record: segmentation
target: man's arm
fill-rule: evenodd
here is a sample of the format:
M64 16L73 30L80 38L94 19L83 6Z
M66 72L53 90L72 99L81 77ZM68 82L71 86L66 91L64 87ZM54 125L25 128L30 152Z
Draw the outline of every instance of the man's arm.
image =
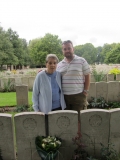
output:
M87 91L89 90L90 84L90 74L86 75L85 76L85 80L83 93L86 95L87 95Z

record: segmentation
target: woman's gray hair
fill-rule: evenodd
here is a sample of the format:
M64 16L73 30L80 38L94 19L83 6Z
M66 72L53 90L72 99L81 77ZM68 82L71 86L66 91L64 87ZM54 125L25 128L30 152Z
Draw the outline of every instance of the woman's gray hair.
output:
M46 64L50 58L52 58L56 59L56 60L58 64L59 60L58 57L54 54L48 54L46 58Z

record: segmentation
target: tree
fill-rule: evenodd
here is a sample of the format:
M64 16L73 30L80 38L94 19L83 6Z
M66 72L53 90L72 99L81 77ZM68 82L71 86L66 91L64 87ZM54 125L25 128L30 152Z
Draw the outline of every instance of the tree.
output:
M49 33L47 33L43 38L35 39L31 41L30 40L29 48L30 56L32 60L32 64L35 65L45 65L45 58L47 54L56 54L60 60L63 58L62 52L61 48L62 42L58 37L57 35L53 35Z
M29 53L28 46L26 39L21 39L22 51L23 49L22 54L23 52L23 56L24 62L22 63L26 66L30 64L30 57Z
M114 44L104 44L103 49L102 47L101 58L102 64L103 62L106 63L106 59L105 61L107 54L109 54L109 52L113 51L111 50L115 48L116 44L117 43L112 43Z
M114 49L113 49L108 53L107 54L105 58L105 62L108 63L114 63L112 64L120 63L120 43L116 45Z
M13 50L14 54L18 59L17 65L18 64L20 66L24 65L25 64L26 64L25 60L26 60L28 52L27 48L27 44L25 39L20 39L19 36L16 31L13 31L10 27L7 32L7 34L9 37L9 39L13 46Z
M102 63L103 58L101 54L102 50L102 48L103 47L99 46L95 49L97 50L97 53L96 62L99 63L97 64Z
M11 64L12 63L16 64L18 61L17 57L15 56L13 50L13 46L9 39L8 35L7 34L3 29L4 28L0 27L0 64L2 69L2 65Z
M97 51L95 47L90 43L85 43L87 44L76 46L74 47L75 51L75 54L86 59L89 64L91 64L95 63L97 54Z

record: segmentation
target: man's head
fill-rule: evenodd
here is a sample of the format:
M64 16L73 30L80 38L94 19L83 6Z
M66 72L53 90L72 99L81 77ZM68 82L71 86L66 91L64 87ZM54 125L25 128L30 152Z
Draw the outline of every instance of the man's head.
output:
M73 43L69 40L65 40L67 41L63 41L62 46L62 50L63 54L67 59L71 59L72 60L74 56L74 52Z

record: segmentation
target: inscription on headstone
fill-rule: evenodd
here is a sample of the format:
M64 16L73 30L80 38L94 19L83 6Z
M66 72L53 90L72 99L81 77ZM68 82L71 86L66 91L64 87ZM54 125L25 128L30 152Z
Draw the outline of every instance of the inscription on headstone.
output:
M99 127L101 125L102 121L102 120L101 116L97 115L92 115L89 120L89 124L93 127Z
M17 160L28 160L26 159L35 160L39 160L40 158L37 152L35 144L35 139L38 135L45 136L45 118L43 114L44 113L38 112L23 112L25 113L16 114L14 120L15 121L16 137L17 150L18 154Z
M77 136L78 128L78 113L75 111L67 111L63 110L65 111L57 111L51 112L48 114L49 130L49 135L51 135L55 136L55 135L59 137L63 140L62 143L62 145L60 149L60 152L63 157L60 157L60 159L66 159L64 160L71 159L71 158L73 154L73 150L74 152L75 146L73 145L72 138L75 138L73 137Z
M101 147L100 143L104 144L106 146L108 145L109 133L109 120L110 118L109 111L100 109L87 109L89 110L85 110L81 111L80 115L81 127L82 140L85 145L87 146L86 149L91 156L95 156L94 155L99 157L100 155L100 151Z
M57 124L59 128L63 129L67 129L67 128L70 124L70 119L66 116L62 116L57 119Z

